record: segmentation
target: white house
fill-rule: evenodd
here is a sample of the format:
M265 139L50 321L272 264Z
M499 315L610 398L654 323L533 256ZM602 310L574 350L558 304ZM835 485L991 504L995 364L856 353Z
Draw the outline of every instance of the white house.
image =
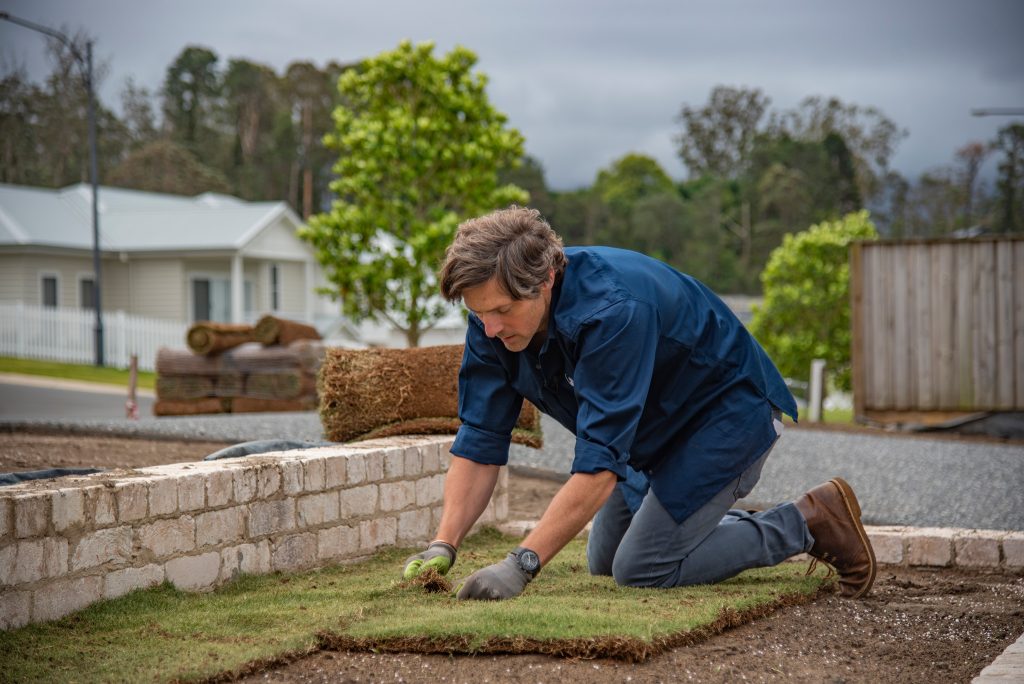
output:
M99 191L99 213L103 311L122 311L131 315L184 322L203 320L245 322L267 311L309 321L337 317L337 307L314 292L323 281L310 246L295 235L302 222L284 202L247 202L233 197L210 193L189 197L104 187ZM58 308L93 308L93 282L91 190L85 183L57 190L0 184L0 301Z

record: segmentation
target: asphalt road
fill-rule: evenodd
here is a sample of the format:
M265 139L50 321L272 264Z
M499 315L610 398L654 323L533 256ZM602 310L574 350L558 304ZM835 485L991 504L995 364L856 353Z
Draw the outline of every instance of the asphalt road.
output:
M89 387L92 383L60 383L44 378L22 379L11 380L9 375L0 380L0 421L21 420L42 420L55 418L78 419L120 419L126 416L127 391L122 388ZM155 400L150 396L137 396L139 416L152 416L152 406Z
M802 492L836 475L851 482L862 504L865 521L872 524L955 527L1024 531L1024 446L940 438L836 432L803 428L786 430L766 464L760 483L743 505L764 506L793 499ZM5 377L0 383L0 426L29 422L68 432L203 440L244 441L276 438L315 441L323 438L318 417L314 412L166 418L151 418L151 398L141 397L140 421L124 420L124 397L120 390L115 393L15 384ZM566 475L571 467L574 437L552 420L543 417L545 448L539 451L513 445L509 463L553 475Z

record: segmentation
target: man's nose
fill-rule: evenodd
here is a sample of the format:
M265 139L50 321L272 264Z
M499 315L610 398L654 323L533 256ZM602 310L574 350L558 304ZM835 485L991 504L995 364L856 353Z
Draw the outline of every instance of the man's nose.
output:
M498 316L490 315L486 315L482 318L485 329L485 333L487 336L492 338L497 336L502 329L502 325Z

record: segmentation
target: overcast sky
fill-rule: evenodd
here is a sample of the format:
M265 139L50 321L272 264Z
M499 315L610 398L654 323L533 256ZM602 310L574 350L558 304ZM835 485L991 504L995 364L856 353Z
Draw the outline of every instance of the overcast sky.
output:
M462 0L345 2L341 0L295 0L271 2L252 0L0 0L0 10L69 32L84 31L96 39L95 54L111 68L100 95L106 104L117 107L126 78L157 91L169 64L187 44L210 47L226 65L228 58L245 58L272 66L278 72L295 60L350 62L395 47L402 38L436 41L440 52L462 43L480 57L478 68L489 76L492 101L526 137L527 151L543 163L550 186L563 190L591 183L597 171L628 152L642 152L657 158L674 178L687 175L673 148L681 105L703 106L715 84L762 88L775 109L788 109L809 95L837 96L844 102L875 106L910 133L898 149L892 166L912 178L932 167L951 163L956 148L972 140L986 141L1013 118L971 116L972 107L1024 106L1024 3L1020 0L882 0L797 2L788 0L651 1L535 0L502 3ZM0 21L0 65L24 65L32 79L42 79L48 70L42 36L16 25Z

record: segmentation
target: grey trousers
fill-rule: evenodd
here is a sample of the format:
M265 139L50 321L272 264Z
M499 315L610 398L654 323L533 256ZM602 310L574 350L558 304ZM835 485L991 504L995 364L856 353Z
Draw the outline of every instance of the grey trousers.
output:
M749 494L758 480L770 450L702 507L678 525L650 490L635 515L631 514L618 486L595 517L587 548L589 571L595 575L612 575L618 585L663 588L699 584L710 584L727 579L749 568L773 566L792 556L810 549L813 541L802 515L791 502L754 514L731 508L737 500ZM781 433L781 422L775 428Z

